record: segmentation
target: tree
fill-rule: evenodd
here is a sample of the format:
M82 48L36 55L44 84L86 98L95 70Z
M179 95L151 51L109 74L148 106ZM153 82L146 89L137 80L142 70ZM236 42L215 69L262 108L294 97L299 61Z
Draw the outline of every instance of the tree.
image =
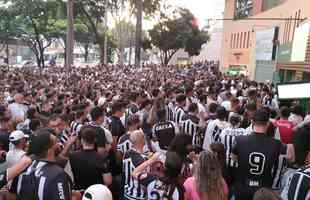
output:
M7 10L8 8L14 17L11 22L15 24L15 31L10 31L12 37L20 39L26 43L33 52L36 58L38 67L44 67L44 52L51 44L55 39L58 34L55 30L54 27L57 21L57 17L56 17L59 4L63 2L60 1L52 0L11 0L8 5ZM0 3L6 3L9 1L0 1Z
M162 64L167 64L174 54L180 49L184 49L190 56L199 55L201 48L202 44L206 43L209 39L208 35L205 31L198 29L200 28L196 25L196 21L194 15L187 9L179 9L174 12L174 15L170 18L165 17L149 31L150 36L152 45L156 46L160 51L160 56Z
M16 23L15 18L15 13L9 8L3 8L3 6L0 10L0 39L3 44L0 50L1 52L4 48L5 49L6 57L6 61L8 65L9 63L9 41L15 38L13 37L16 35L17 35Z
M112 10L117 8L118 3L117 5L118 0L75 0L75 7L76 15L78 18L79 16L82 21L94 35L97 44L99 45L100 59L103 64L104 60L104 49L105 35L107 31L105 25L104 27L103 23L105 19L105 12L107 12L107 7Z
M115 23L115 27L112 30L113 34L115 37L117 44L117 50L119 63L122 64L120 65L124 64L124 60L125 48L130 48L131 50L133 43L134 45L134 38L135 28L133 24L129 22L125 21L120 21ZM131 60L131 56L128 57L130 57L129 60Z
M161 6L161 3L165 1L157 0L130 0L132 7L134 7L134 8L136 12L136 27L135 55L135 63L136 67L140 67L141 57L142 37L142 26L143 12L147 15L152 15L156 13L156 11L159 11Z

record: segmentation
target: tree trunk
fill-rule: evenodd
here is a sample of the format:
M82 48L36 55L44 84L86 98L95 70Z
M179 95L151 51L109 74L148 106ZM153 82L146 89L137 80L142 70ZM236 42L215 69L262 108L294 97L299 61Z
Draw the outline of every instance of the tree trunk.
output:
M100 63L102 63L103 64L105 60L104 49L104 39L103 41L100 39L98 39L98 43L100 51Z
M129 61L128 62L130 66L132 62L132 43L130 40L129 54Z
M42 69L46 68L45 67L45 65L44 60L45 62L44 55L44 49L42 48L39 49L40 55L40 60Z
M136 7L137 11L136 18L136 36L135 53L135 63L136 67L140 67L141 61L141 46L142 28L142 19L143 5L143 1L141 0L136 0Z
M119 52L120 50L119 57L119 64L122 65L124 64L124 48L122 47L120 47L120 48Z
M6 62L8 66L10 62L9 61L9 42L7 38L6 43Z
M67 33L67 47L66 52L67 56L66 57L67 61L66 64L67 67L71 67L71 66L73 63L74 58L73 54L74 48L74 15L73 11L74 7L74 3L73 0L68 0L67 3L67 20L68 24Z
M89 48L89 43L85 43L84 48L85 52L84 57L85 64L86 63L88 62Z
M37 62L38 68L41 69L41 64L40 55L36 54L35 54Z
M130 66L132 62L132 38L133 34L134 33L130 32L129 41L129 59L128 62Z

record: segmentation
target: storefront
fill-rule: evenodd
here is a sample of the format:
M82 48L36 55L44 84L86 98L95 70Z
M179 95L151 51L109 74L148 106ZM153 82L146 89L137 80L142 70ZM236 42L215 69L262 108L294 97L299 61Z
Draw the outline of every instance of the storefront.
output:
M240 74L244 75L247 75L247 66L243 65L230 65L228 70L228 74L233 76L242 75Z

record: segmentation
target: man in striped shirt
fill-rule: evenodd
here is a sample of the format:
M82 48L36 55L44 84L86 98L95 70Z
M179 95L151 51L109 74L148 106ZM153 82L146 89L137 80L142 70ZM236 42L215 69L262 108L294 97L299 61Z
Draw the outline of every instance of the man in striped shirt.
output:
M53 129L55 133L59 140L60 145L63 147L64 147L69 138L69 133L65 128L66 126L62 116L57 115L53 115L49 120L48 127L49 125L49 128Z
M70 125L71 133L74 135L79 135L79 133L83 125L83 122L86 116L85 117L85 113L84 110L79 110L77 111L76 111L75 115L75 119Z
M186 105L186 96L183 94L179 94L176 98L176 102L177 104L175 109L174 118L175 122L179 127L181 124L181 122L184 115L186 114L184 109Z
M295 163L299 169L295 170L292 169L287 171L283 177L286 182L284 182L285 186L281 194L283 200L310 200L310 142L309 144L310 138L310 133L309 135L310 128L310 124L306 124L304 127L298 128L295 134L294 139L295 159Z
M130 134L134 131L138 130L141 124L138 115L132 115L128 120L127 124L128 128L128 129L127 133L121 136L118 142L117 147L117 152L121 154L122 155L118 155L118 159L121 160L123 159L123 157L126 153L126 152L132 148L132 143L130 140Z
M14 180L11 189L11 193L17 194L17 200L32 200L36 199L45 200L71 200L71 180L62 168L58 166L55 162L56 159L55 154L55 146L57 143L57 138L49 132L43 129L41 133L40 131L32 140L30 144L29 149L30 153L36 156L37 160L34 160L30 166L21 174Z
M142 164L147 160L147 156L143 154L143 150L145 145L144 133L143 132L138 130L130 134L130 139L132 143L133 147L128 151L125 154L123 161L123 166L124 188L124 200L146 200L147 198L146 188L140 180L133 177L133 172L138 166ZM150 174L146 173L146 177ZM146 179L143 180L147 180L147 177Z
M184 115L181 124L181 128L182 132L191 136L192 138L192 143L194 148L199 151L202 149L203 141L204 137L204 133L203 120L198 117L198 107L196 103L191 103L188 108L188 114Z
M157 112L157 117L159 121L159 122L154 125L153 128L153 139L155 139L158 143L160 150L165 151L167 151L170 144L174 137L180 132L178 127L174 122L166 120L166 110L164 109L162 109Z
M237 162L231 158L232 150L234 143L236 137L245 134L245 129L241 128L239 128L241 123L241 116L235 113L231 115L229 120L230 126L231 127L228 127L223 130L222 131L220 135L220 140L221 142L224 146L226 150L226 163L227 167L234 167L234 168L238 166Z
M227 116L228 114L225 108L220 106L220 107L217 108L216 113L216 118L215 120L211 120L208 124L204 138L203 147L204 150L210 150L210 145L215 142L220 142L220 134L222 131L224 129L228 127L229 127L229 123L225 120L227 120Z

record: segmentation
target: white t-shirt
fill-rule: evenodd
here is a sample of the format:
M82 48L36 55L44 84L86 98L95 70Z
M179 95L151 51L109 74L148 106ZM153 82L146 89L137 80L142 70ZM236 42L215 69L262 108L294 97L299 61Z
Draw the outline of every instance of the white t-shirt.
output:
M13 119L20 118L25 120L27 109L28 111L27 106L17 103L13 103L8 106L8 110L9 110L11 114Z
M11 167L20 161L20 159L24 156L26 152L20 149L12 148L14 149L9 150L9 152L7 154L6 159L8 169L10 167Z

